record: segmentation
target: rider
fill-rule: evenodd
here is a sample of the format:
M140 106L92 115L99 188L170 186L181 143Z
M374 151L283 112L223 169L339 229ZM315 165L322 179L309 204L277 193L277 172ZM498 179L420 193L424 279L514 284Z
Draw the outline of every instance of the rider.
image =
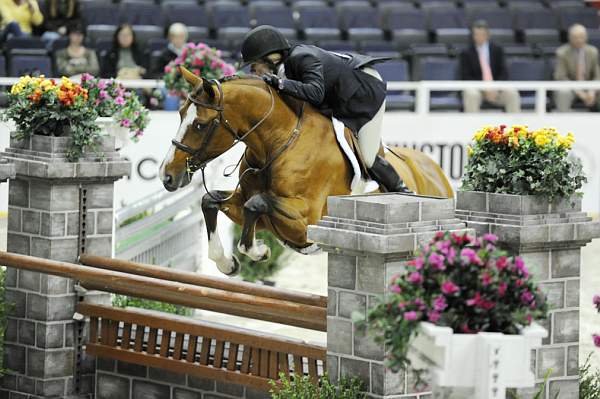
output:
M391 164L381 156L377 155L380 147L382 122L385 108L386 85L371 65L386 60L355 54L340 54L326 51L316 46L302 44L293 46L286 39L276 28L263 24L251 30L246 36L242 44L242 54L244 65L251 64L251 73L262 76L263 80L281 92L311 103L324 114L339 119L358 136L359 146L370 175L389 192L409 192L402 180Z

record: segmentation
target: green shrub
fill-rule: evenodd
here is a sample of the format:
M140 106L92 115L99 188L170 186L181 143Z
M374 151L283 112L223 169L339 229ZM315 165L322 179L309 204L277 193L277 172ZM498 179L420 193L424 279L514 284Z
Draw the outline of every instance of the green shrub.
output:
M272 399L362 399L367 398L365 394L361 392L363 385L362 381L356 378L351 379L345 378L341 379L339 385L332 384L325 374L320 381L320 386L312 383L308 376L299 377L295 374L288 379L284 373L279 374L280 379L276 381L271 380L270 383L272 387L270 391Z
M584 365L580 367L579 371L580 385L579 390L580 394L579 399L595 399L600 398L600 370L596 369L592 369L590 361L592 356L592 352L588 356Z
M254 261L239 252L237 246L240 239L242 230L240 226L235 225L233 241L234 253L240 262L241 270L240 275L244 281L253 282L260 280L266 280L277 272L281 268L282 264L280 258L285 249L277 240L273 234L267 231L260 231L256 233L257 240L262 240L271 250L271 257L265 261Z
M123 295L114 295L112 302L113 306L122 308L129 307L134 307L165 312L178 315L189 316L193 315L193 309L179 305L175 305L158 301L130 297Z

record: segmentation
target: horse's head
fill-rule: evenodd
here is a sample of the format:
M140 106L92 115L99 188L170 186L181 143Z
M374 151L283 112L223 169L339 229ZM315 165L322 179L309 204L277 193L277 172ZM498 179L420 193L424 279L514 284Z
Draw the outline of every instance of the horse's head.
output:
M223 91L219 83L215 88L214 84L195 75L181 66L181 72L186 81L194 88L179 111L181 122L175 138L160 168L159 175L167 191L174 191L188 184L194 172L232 147L234 140L234 135L223 125L228 123L223 114Z

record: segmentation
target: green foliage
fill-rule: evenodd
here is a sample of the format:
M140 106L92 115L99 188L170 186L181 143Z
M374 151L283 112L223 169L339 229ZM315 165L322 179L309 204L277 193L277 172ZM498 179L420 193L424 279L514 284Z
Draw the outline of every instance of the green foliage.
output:
M580 367L579 372L580 383L579 390L579 399L596 399L600 398L600 370L592 368L591 362L592 352L588 356L584 365Z
M241 266L241 270L240 275L244 281L254 282L258 280L266 280L277 272L282 267L281 256L285 250L273 234L267 231L260 231L256 233L256 238L263 241L271 250L271 257L265 261L254 261L242 254L237 249L237 245L241 237L242 228L236 224L234 227L234 235L233 239L234 253L240 262Z
M326 374L321 378L320 385L313 384L307 375L301 377L294 375L289 378L283 373L279 373L279 380L275 381L271 380L270 383L272 387L270 391L272 399L362 399L367 398L365 394L361 392L364 384L357 378L350 379L346 378L341 379L339 385L331 383Z
M545 372L544 380L539 389L535 394L532 399L544 399L545 397L544 392L545 394L545 388L553 370L549 369ZM517 394L516 389L507 389L507 399L521 399L521 397ZM557 392L553 399L558 399L560 392Z
M474 143L470 151L470 158L465 170L462 189L465 190L526 195L541 195L551 198L569 197L581 188L586 179L583 173L581 163L576 159L569 159L569 150L574 140L572 135L561 136L553 129L542 129L532 132L524 126L514 126L508 129L504 126L498 127L487 127L476 133Z
M183 306L175 305L163 302L151 300L136 298L117 294L113 296L113 300L112 302L113 306L122 308L129 307L134 307L148 309L185 316L190 316L194 313L192 309Z
M151 212L147 210L144 211L129 218L124 220L124 221L119 224L119 227L124 227L142 219L148 216L150 216Z

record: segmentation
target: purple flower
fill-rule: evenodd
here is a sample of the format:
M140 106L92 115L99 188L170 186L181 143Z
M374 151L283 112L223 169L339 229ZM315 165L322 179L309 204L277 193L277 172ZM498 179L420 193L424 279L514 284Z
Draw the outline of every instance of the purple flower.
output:
M597 307L599 307L600 305L600 295L594 295L593 298L593 304Z
M406 303L402 303L402 302L397 305L398 307L398 309L402 310L406 307Z
M438 296L434 301L434 309L435 311L440 312L444 311L447 307L448 306L446 301L445 297L441 296Z
M118 97L114 100L116 105L117 105L121 106L125 104L125 101L123 97L120 96Z
M444 294L449 295L453 294L459 291L459 287L457 285L450 281L446 281L442 284L441 289Z
M487 241L494 242L498 240L498 236L495 235L490 233L488 233L483 235L483 239Z
M129 127L131 125L131 121L129 119L125 118L126 119L121 120L121 126L125 127Z
M436 323L440 318L440 313L436 311L429 311L427 314L428 320L432 322L432 323Z
M108 93L104 90L100 90L99 94L99 98L103 100L109 98L109 97Z
M461 251L460 256L463 261L468 261L468 263L481 265L482 263L481 259L479 258L477 254L473 249L469 248L463 248Z
M436 253L433 253L429 256L428 261L432 266L433 267L438 270L445 270L446 268L444 264L445 259L443 255L440 255Z
M98 88L102 90L106 89L107 88L107 84L106 80L100 80L97 85Z
M408 277L408 281L415 284L419 284L423 282L423 278L421 274L417 272L412 272Z
M596 347L600 347L600 335L594 334L592 335L594 344Z
M94 78L91 74L87 73L83 73L81 76L81 82L83 83L87 81L92 80Z
M414 300L414 304L420 308L421 310L425 309L425 303L419 298L418 298Z
M447 254L446 258L448 263L450 264L454 264L455 259L456 255L456 250L452 247L450 247Z
M505 256L500 256L496 261L496 268L501 271L507 267L507 262L508 264L507 257Z
M508 287L507 283L506 282L502 282L501 284L500 282L498 289L498 293L500 296L504 296L506 291Z
M535 297L530 291L526 291L521 294L521 301L526 304L529 304Z
M424 260L423 256L420 256L414 259L414 265L417 270L423 269L422 268L424 264Z
M526 279L529 275L528 269L525 266L524 262L521 257L515 257L515 266L521 273Z
M390 287L390 291L396 294L400 294L402 291L401 287L397 285L393 285Z
M415 321L417 318L417 313L414 311L411 311L404 313L404 320L411 321Z

